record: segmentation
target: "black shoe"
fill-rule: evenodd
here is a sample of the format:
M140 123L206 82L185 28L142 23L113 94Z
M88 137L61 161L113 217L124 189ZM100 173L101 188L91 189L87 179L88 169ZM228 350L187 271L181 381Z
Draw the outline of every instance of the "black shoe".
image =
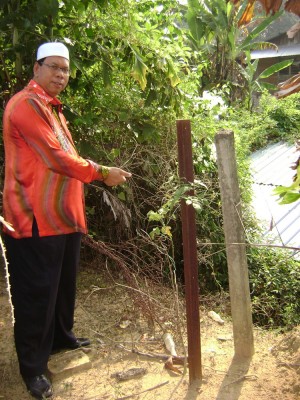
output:
M51 397L53 394L52 386L50 382L46 377L45 375L40 375L30 378L24 378L24 381L26 385L27 389L33 397L40 400Z
M52 349L51 354L55 354L65 349L77 349L82 347L89 346L91 343L89 339L87 338L76 338L73 342L69 342L66 344L57 344L59 343L54 344Z
M67 347L71 349L76 349L82 347L89 346L91 343L89 339L87 338L77 338L74 342L68 345Z

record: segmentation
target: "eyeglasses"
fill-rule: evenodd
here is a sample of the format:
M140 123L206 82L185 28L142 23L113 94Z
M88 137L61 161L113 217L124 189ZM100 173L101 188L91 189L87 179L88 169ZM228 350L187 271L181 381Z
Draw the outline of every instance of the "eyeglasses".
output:
M44 65L51 69L53 72L57 72L60 71L65 75L70 75L70 69L68 68L60 67L56 65L52 64L48 64L44 62L43 62L41 63L40 64L40 65Z

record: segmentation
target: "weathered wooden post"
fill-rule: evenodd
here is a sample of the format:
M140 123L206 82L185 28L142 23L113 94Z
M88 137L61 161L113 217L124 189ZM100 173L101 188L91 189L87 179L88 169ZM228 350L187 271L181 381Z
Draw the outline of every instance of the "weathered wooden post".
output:
M240 192L238 182L234 142L234 135L232 131L220 131L215 138L221 195L227 258L229 278L229 283L233 329L235 355L239 357L249 357L253 355L254 349L252 317L251 310L250 293L247 261L245 245L245 239L242 221L240 202Z
M184 265L185 291L187 318L188 351L189 373L189 378L190 384L202 378L201 353L200 327L199 304L198 266L196 240L196 228L195 211L192 205L188 205L182 199L181 207ZM194 172L192 154L191 129L190 120L177 120L177 127L178 150L179 168L179 176L185 182L194 183ZM193 195L193 190L191 190L187 195Z

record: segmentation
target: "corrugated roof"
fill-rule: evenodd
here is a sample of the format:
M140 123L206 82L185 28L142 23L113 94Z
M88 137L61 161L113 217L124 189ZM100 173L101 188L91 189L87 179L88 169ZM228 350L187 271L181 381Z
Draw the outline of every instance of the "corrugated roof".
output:
M286 57L298 55L300 54L300 44L296 44L292 45L278 46L278 50L274 49L256 50L255 50L251 52L251 59L260 59L269 58L282 57Z
M299 155L296 151L295 146L281 142L269 146L252 154L251 159L251 165L254 183L253 184L254 197L253 204L257 217L261 222L264 231L263 235L265 240L270 243L289 246L300 247L300 201L285 205L279 205L277 199L279 198L273 194L274 187L279 185L288 186L292 183L292 178L295 173L290 167L297 159Z

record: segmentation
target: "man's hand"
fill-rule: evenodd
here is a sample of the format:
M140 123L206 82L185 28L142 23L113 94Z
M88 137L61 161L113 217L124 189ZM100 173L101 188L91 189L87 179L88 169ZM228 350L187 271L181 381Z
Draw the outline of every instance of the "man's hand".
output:
M119 168L113 167L109 167L109 173L107 177L104 181L104 183L108 186L116 186L125 182L126 182L127 178L129 178L133 175L132 174Z

